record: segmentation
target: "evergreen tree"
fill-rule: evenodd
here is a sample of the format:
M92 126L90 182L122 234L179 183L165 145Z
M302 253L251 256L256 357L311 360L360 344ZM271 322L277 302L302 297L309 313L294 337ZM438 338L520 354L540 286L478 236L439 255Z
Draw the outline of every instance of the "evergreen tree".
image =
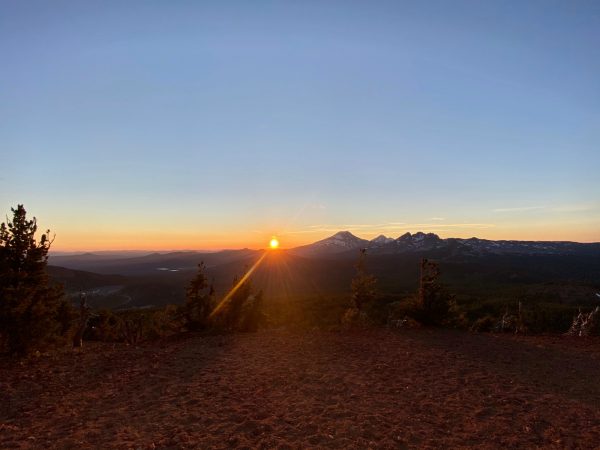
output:
M360 311L364 308L363 307L374 300L376 293L375 287L377 280L373 275L367 273L366 266L366 249L361 249L358 261L355 266L356 270L356 274L351 283L352 295L352 300L355 307Z
M186 292L186 302L183 308L184 317L186 326L189 330L200 330L205 328L208 324L208 319L213 307L213 297L214 291L213 286L208 284L208 280L205 273L206 269L204 262L201 262L198 266L198 270L195 277L191 280Z
M249 289L251 293L247 296L240 309L236 327L237 331L250 332L255 332L262 326L266 325L267 318L264 312L263 303L263 294L262 290L255 294L251 292L253 290Z
M24 205L18 205L16 209L12 208L13 220L0 224L0 346L11 353L25 353L35 347L40 348L54 341L69 330L72 317L71 308L64 299L63 292L60 286L50 284L46 270L49 249L52 242L49 238L49 230L37 240L35 236L38 228L36 219L27 220Z
M425 323L435 325L439 325L443 323L448 319L454 304L452 296L447 291L445 287L440 280L440 270L438 264L423 258L421 261L421 268L420 283L418 295L418 302L421 314L420 320Z
M236 276L233 280L231 289L222 309L215 318L215 325L231 331L240 331L245 332L252 331L256 331L266 323L267 319L263 309L263 295L262 291L256 292L250 278L241 278Z

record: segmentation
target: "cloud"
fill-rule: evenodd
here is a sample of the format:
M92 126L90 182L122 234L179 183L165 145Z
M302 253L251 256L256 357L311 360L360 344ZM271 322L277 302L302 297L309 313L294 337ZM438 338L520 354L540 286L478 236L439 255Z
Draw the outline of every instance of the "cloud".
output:
M550 210L553 212L581 212L592 211L600 209L600 205L588 204L574 204L570 205L565 205L554 207Z
M339 225L328 224L308 225L308 227L314 230L333 229L339 230L354 229L377 229L381 228L401 226L405 226L407 224L404 222L385 222L387 223L373 224L337 224Z
M532 211L537 210L546 209L546 206L527 206L525 207L500 208L494 209L493 208L492 212L497 213L524 212L527 211Z
M492 228L496 226L495 224L487 223L457 223L451 224L429 223L424 223L420 224L410 224L403 228L409 228L417 230L420 229L427 229L434 228L439 230L443 230L447 228L460 228L479 229L483 229ZM432 229L428 231L433 231Z
M438 217L433 217L429 220L440 221L444 221L445 219L446 218Z
M285 234L333 233L345 230L349 230L358 233L380 234L383 233L397 234L409 231L414 232L418 231L439 232L443 232L452 229L472 229L476 230L493 228L496 224L486 223L454 223L450 224L432 223L405 223L398 222L394 223L389 223L366 225L368 224L347 224L335 225L331 224L309 225L306 229L290 230L285 232Z
M599 205L591 204L570 204L568 205L546 206L529 206L506 208L501 208L493 209L492 212L497 213L527 212L528 211L543 211L551 213L578 212L592 211L599 209Z

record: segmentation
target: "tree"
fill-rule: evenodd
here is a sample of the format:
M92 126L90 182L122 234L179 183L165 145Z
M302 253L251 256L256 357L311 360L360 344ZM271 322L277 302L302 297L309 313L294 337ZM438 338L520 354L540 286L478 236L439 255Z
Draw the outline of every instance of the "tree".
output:
M258 329L266 324L267 318L264 312L263 297L263 293L261 289L257 294L251 293L248 296L241 306L240 313L237 321L236 328L238 331L247 332L256 332Z
M11 353L25 353L35 347L43 347L55 341L69 331L71 319L71 308L64 298L62 287L58 285L51 285L46 270L48 254L52 241L49 237L49 229L38 240L35 236L38 228L36 218L28 220L23 205L18 205L16 209L12 208L13 218L0 225L0 346Z
M197 272L194 278L189 283L186 293L186 301L183 307L183 311L186 327L190 330L200 330L206 328L210 314L213 308L213 297L214 291L213 286L208 284L208 280L205 273L206 269L204 262L200 262Z
M233 280L231 289L229 293L223 301L223 305L217 316L214 317L215 325L230 331L253 332L265 325L267 321L267 317L264 312L263 297L262 289L256 293L253 285L249 277L240 277L236 276Z
M83 337L88 325L89 320L91 316L91 308L87 304L87 298L85 293L81 291L80 295L80 299L79 316L78 321L73 339L73 347L81 348L83 345Z
M453 307L454 302L452 297L448 292L440 280L440 270L438 264L423 258L421 261L421 269L420 282L418 296L418 304L422 322L433 325L439 325L443 323L448 319Z
M375 288L377 280L373 275L367 273L366 266L366 249L361 249L360 252L359 258L355 266L356 270L356 274L351 283L352 295L352 301L357 310L361 311L365 305L371 303L374 299L376 295L376 291Z

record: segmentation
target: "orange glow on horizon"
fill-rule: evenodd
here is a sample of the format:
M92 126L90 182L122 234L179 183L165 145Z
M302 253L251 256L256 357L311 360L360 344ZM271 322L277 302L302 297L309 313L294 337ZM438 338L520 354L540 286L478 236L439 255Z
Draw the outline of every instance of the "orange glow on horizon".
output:
M247 248L256 249L265 248L265 242L269 242L268 249L281 248L280 235L285 237L286 248L291 248L312 243L330 236L334 233L333 229L321 230L298 230L282 231L277 237L267 232L225 230L217 232L212 231L185 231L141 230L134 232L114 229L108 230L75 230L57 226L51 229L51 235L56 230L56 238L52 247L53 251L83 252L90 251L122 251L133 250L166 251L203 250L212 251ZM346 228L358 237L365 239L371 239L382 233L395 239L407 231L413 233L420 231L437 233L441 238L469 238L474 236L482 239L499 240L504 239L515 240L556 241L566 240L580 242L600 242L600 237L597 228L585 225L571 226L567 229L561 225L551 226L544 224L530 227L502 226L486 229L462 229L458 227L450 229L436 229L417 226L406 229L369 231L358 229ZM277 240L277 247L273 247L271 240Z

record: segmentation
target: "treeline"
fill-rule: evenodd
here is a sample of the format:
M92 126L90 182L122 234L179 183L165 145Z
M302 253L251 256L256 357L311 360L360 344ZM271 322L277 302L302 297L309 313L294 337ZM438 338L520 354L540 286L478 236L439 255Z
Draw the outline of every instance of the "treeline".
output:
M106 309L90 313L82 338L88 340L134 344L144 341L159 339L190 331L199 331L215 333L232 332L252 332L268 325L268 319L263 310L263 292L256 292L250 280L240 282L239 278L234 279L232 286L232 295L218 303L212 287L207 283L204 264L200 262L197 273L188 286L184 305L169 305L165 307L116 311Z
M341 323L345 326L385 325L391 327L440 326L456 328L477 332L491 332L523 334L562 333L574 335L600 335L600 308L581 308L576 306L546 302L539 298L528 296L518 297L511 301L481 301L480 299L458 302L456 297L441 280L441 269L438 263L425 259L421 260L419 288L414 294L398 298L376 292L377 279L366 271L366 250L362 249L356 266L356 274L352 282L352 304L342 317Z
M219 332L254 331L266 324L266 316L263 311L263 294L253 288L250 279L234 278L231 291L225 299L218 302L206 277L204 264L200 263L196 274L187 288L185 304L177 306L170 305L165 308L116 312L108 311L92 311L86 304L85 295L81 295L79 308L75 308L66 298L62 286L51 282L46 271L49 250L53 240L48 230L37 239L38 226L35 218L28 220L23 204L11 209L12 219L0 225L0 353L25 354L34 351L43 351L50 347L68 344L78 347L87 339L135 344L141 341L159 338L187 331L214 331Z
M379 294L376 289L377 281L374 275L368 273L366 265L367 255L366 249L361 249L356 267L356 274L351 283L351 306L346 311L341 320L341 324L347 327L360 326L385 325L397 327L423 325L430 326L462 326L465 320L464 316L457 306L454 298L440 279L440 269L437 263L425 259L421 260L419 287L415 294L396 302L390 302L388 298Z
M36 350L41 351L52 346L70 344L77 347L85 340L136 343L189 331L218 332L250 332L269 325L295 325L304 320L304 326L351 327L385 326L396 328L426 326L452 327L479 332L542 333L548 332L578 335L600 334L600 308L581 311L574 306L543 303L534 298L516 299L510 303L502 302L458 301L441 279L441 269L438 263L423 258L420 267L419 287L414 294L400 297L378 292L376 277L367 271L367 251L360 250L349 298L338 300L322 298L295 305L297 314L293 315L291 303L279 306L279 321L275 303L269 304L269 316L265 310L263 293L254 288L248 276L234 279L229 293L222 299L218 299L206 275L206 266L201 262L186 290L186 302L180 306L171 305L164 308L121 311L91 311L82 295L78 309L67 301L61 286L51 282L46 272L48 253L53 240L48 230L37 239L38 226L35 218L28 220L22 204L12 210L12 219L0 225L0 353L24 354Z
M186 302L182 305L171 305L161 308L135 309L121 311L101 310L93 313L82 303L79 314L80 322L84 324L81 339L108 342L124 342L130 344L162 338L189 331L200 331L217 333L230 332L252 332L268 325L268 319L263 308L263 295L261 291L255 291L250 279L234 278L229 295L218 302L212 284L208 283L205 264L201 262L198 266L197 273L189 283L186 292Z

